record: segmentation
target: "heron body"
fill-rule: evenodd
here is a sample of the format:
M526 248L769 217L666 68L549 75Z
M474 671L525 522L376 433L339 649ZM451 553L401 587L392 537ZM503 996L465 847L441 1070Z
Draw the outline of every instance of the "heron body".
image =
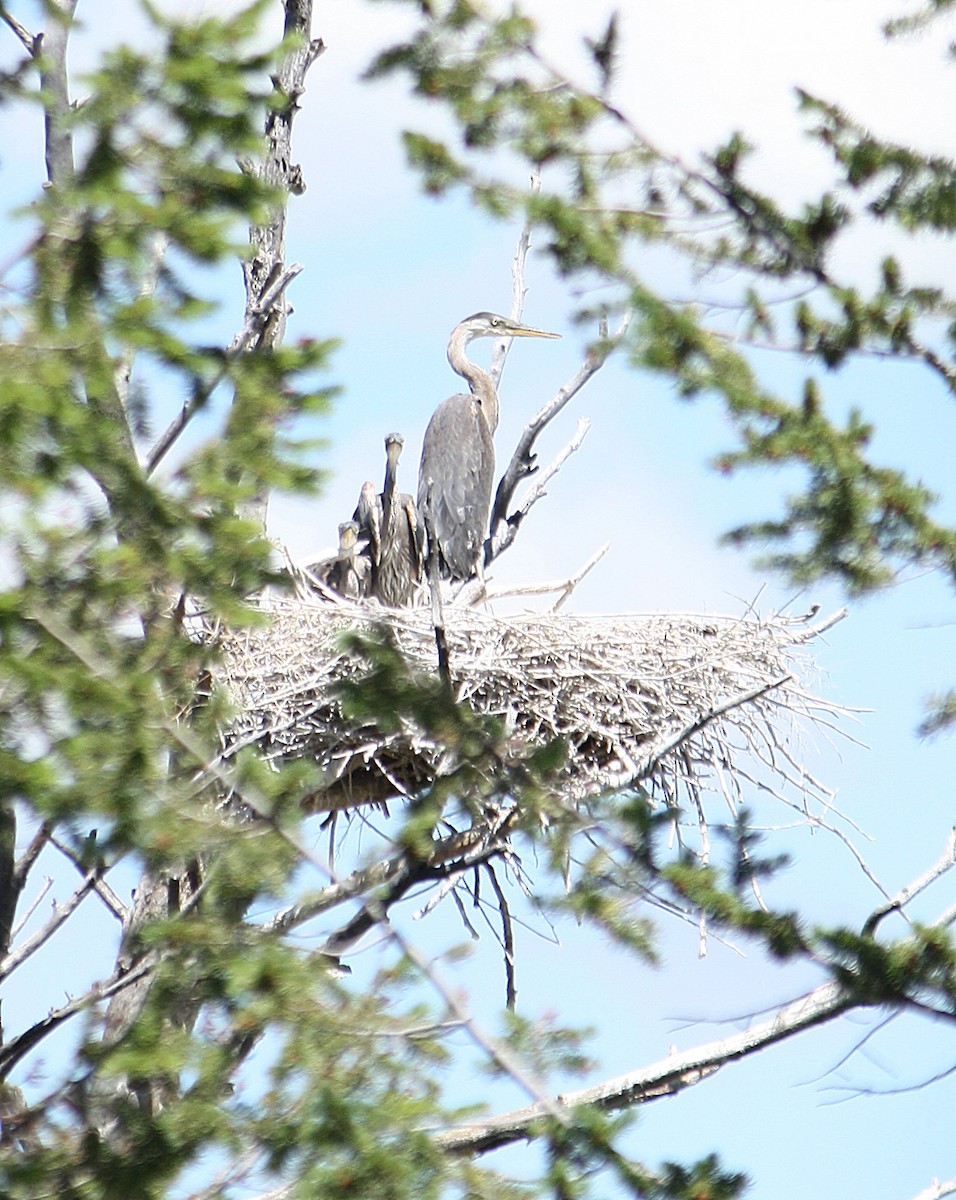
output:
M366 481L361 488L359 499L352 520L359 526L359 533L363 541L361 551L372 567L377 566L381 555L382 525L382 498L376 493L374 484L370 481Z
M448 359L452 369L468 382L470 392L452 396L441 403L434 413L425 432L419 477L418 508L427 533L429 562L439 577L466 580L479 571L489 518L495 467L493 436L498 424L499 408L497 392L491 376L468 359L464 351L472 340L482 337L558 337L554 334L484 311L466 318L453 330L448 347Z
M401 435L393 433L386 436L386 471L383 491L380 497L381 509L381 536L378 564L373 564L372 591L384 605L399 607L411 604L422 575L424 534L419 522L416 504L412 496L397 491L397 468L404 442Z
M319 569L319 575L327 584L341 595L350 599L357 599L366 594L369 565L368 559L357 553L357 541L360 529L357 522L349 521L339 525L339 543L338 554Z

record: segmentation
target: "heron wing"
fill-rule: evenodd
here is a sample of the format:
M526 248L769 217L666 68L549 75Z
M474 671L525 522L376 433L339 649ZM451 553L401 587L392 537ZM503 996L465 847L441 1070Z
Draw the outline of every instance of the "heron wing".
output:
M380 496L374 492L374 485L367 481L360 493L359 501L352 518L360 525L360 534L365 542L368 556L373 564L377 565L381 557L382 529L382 501Z
M422 580L425 546L425 534L424 527L419 517L418 509L415 501L411 495L404 493L400 497L401 506L406 519L413 577L416 582Z
M440 556L454 577L465 579L474 573L479 560L488 522L494 467L494 452L491 434L477 402L471 395L460 394L447 399L436 410L425 433L419 480L419 508L430 536L434 536Z

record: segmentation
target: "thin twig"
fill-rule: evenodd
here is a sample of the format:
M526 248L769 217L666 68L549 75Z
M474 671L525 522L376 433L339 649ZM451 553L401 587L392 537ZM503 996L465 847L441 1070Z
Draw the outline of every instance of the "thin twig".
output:
M227 377L232 364L243 353L249 350L261 335L270 316L280 302L286 288L303 269L300 264L294 263L281 271L264 292L257 306L249 307L244 326L224 354L223 364L209 381L197 381L191 395L184 403L178 414L146 455L145 466L147 475L152 474L194 417L207 403L214 392Z
M56 1009L51 1010L48 1015L0 1048L0 1079L5 1079L21 1059L45 1037L71 1017L87 1009L92 1005L109 998L138 980L149 968L147 964L141 964L127 972L119 968L108 980L95 985L81 996Z
M40 929L13 951L0 960L0 980L5 979L48 940L65 922L94 887L95 883L103 868L98 866L88 872L80 886L66 902L61 905L55 905L52 915Z
M567 583L562 594L552 607L551 612L558 612L577 586L583 579L603 558L611 547L611 542L606 542L594 553L580 569Z
M491 882L498 904L498 911L501 918L506 984L506 1007L513 1012L516 1002L514 939L510 911L505 894L498 880L492 864L489 862L484 864L484 868Z
M15 34L32 57L36 56L41 39L31 34L7 9L6 4L1 4L0 9L0 17Z
M509 515L501 531L485 545L485 563L489 563L501 555L514 541L520 526L534 505L546 495L547 486L571 455L579 449L590 428L590 421L582 416L578 422L574 435L565 446L555 457L527 492L519 507Z
M512 303L509 317L517 322L522 318L526 290L524 282L524 273L527 256L531 243L531 220L526 220L518 240L512 263ZM498 389L509 352L513 344L513 338L504 338L495 342L492 353L489 372L496 389ZM530 189L532 196L540 192L540 172L536 169L531 178Z
M10 941L15 941L27 924L34 913L40 905L43 899L54 885L52 877L47 876L39 890L13 929Z
M128 909L102 877L94 881L94 889L109 911L122 923L127 917ZM65 843L55 837L51 837L51 844L61 853L83 874L88 869L77 854Z

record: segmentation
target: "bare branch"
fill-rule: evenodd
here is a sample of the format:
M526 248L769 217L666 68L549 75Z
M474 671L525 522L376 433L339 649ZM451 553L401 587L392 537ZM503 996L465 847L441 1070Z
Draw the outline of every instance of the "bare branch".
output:
M12 933L11 941L18 937L23 928L24 928L47 894L53 886L53 879L48 876L44 880L42 885L13 930Z
M262 343L271 319L283 301L284 290L303 269L300 264L293 263L278 273L275 279L270 282L257 302L248 304L243 328L236 336L224 356L223 366L210 380L197 384L192 394L183 405L180 412L163 433L146 456L145 467L147 475L152 474L186 428L193 416L204 407L213 393L228 375L230 364L241 354Z
M903 888L894 896L872 913L864 928L864 934L872 935L884 917L893 912L901 912L910 900L928 887L944 874L956 865L956 825L951 829L944 851L939 860L918 878Z
M103 870L103 866L99 865L87 873L81 885L63 905L55 905L51 916L43 926L30 938L0 960L0 980L7 977L50 938L64 923L94 887L96 880Z
M72 134L68 124L71 108L67 67L67 46L77 0L48 0L46 11L51 18L50 28L39 38L34 39L34 53L42 49L40 77L41 89L48 99L44 109L47 179L52 186L67 184L73 178L74 166Z
M48 842L52 840L53 822L47 821L42 823L24 852L16 863L15 874L18 887L22 888L30 871L43 848Z
M589 1088L560 1095L544 1107L539 1104L437 1134L434 1140L439 1147L452 1153L479 1154L529 1137L532 1125L558 1107L566 1114L578 1108L621 1109L675 1093L704 1079L724 1065L753 1053L815 1025L829 1021L853 1007L853 1003L836 983L827 983L781 1008L770 1018L741 1033L706 1044Z
M626 314L615 334L594 348L576 375L555 394L535 415L525 428L498 486L492 511L489 540L486 544L486 563L494 554L495 547L503 535L499 533L499 527L510 520L508 510L518 484L534 471L533 447L542 430L553 420L604 364L612 350L624 336L630 323L630 314Z
M546 487L570 456L579 449L590 428L590 420L582 417L579 421L574 435L548 466L532 487L528 491L520 507L509 516L500 535L489 538L485 548L485 561L486 565L502 554L512 543L517 535L519 527L534 505L547 494Z
M0 8L0 17L16 35L31 56L35 57L38 52L38 44L40 39L31 34L7 9L4 3Z
M611 543L607 542L598 549L574 575L567 579L531 584L508 586L500 588L486 588L485 596L489 601L508 597L549 595L557 592L562 594L551 608L552 613L558 610L585 576L591 571L610 549Z
M506 897L491 863L485 863L484 866L489 878L497 900L502 923L502 944L504 952L506 983L506 1005L509 1010L514 1010L516 999L514 938L510 911Z
M521 321L526 291L524 283L524 270L528 252L531 244L531 221L526 221L518 240L512 264L512 282L513 290L510 316L513 320ZM495 343L492 353L489 373L496 389L498 389L507 358L513 342L513 338L503 338ZM541 182L539 173L536 168L531 178L530 194L535 195L539 192Z
M126 919L128 912L127 908L104 879L98 878L94 883L94 889L109 911L122 922ZM82 861L69 846L56 837L50 837L51 844L71 862L81 874L86 872L86 868Z
M956 1177L945 1181L934 1180L931 1185L919 1193L913 1200L940 1200L944 1197L956 1194Z
M81 996L50 1012L46 1017L0 1048L0 1079L6 1078L9 1073L41 1040L71 1017L85 1010L94 1004L111 997L132 984L150 969L147 964L141 964L129 971L119 969L107 980L95 985Z
M265 124L265 152L261 161L252 168L276 190L279 198L272 208L267 221L250 229L251 258L244 265L247 319L259 307L272 284L285 273L287 208L289 195L301 195L306 187L300 165L293 160L292 129L309 69L325 48L321 39L311 39L312 0L284 0L284 39L289 48L274 79L274 97ZM251 350L267 349L281 343L284 338L288 308L279 292L261 329L261 335ZM245 514L258 519L265 528L269 496L263 492L244 505Z
M714 720L730 711L755 700L773 690L787 684L791 679L791 675L784 675L767 683L736 695L725 702L707 711L662 741L649 752L632 783L652 775L663 758Z
M568 582L562 594L552 607L552 612L557 612L564 604L581 581L603 558L610 548L611 542L606 542L592 555L582 567Z

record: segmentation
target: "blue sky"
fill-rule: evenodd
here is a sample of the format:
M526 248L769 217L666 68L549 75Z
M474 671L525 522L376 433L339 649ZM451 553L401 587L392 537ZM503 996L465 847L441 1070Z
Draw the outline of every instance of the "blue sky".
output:
M290 207L289 256L306 267L291 291L290 336L342 337L331 374L345 389L332 417L315 428L330 440L328 488L316 503L275 501L270 531L303 560L330 548L365 479L381 476L383 435L395 428L407 437L402 476L412 491L421 436L433 407L459 385L444 359L447 335L458 319L480 308L508 311L515 229L490 223L459 198L439 203L420 196L404 167L397 134L403 125L434 125L436 113L414 109L395 84L359 85L356 77L375 48L401 30L401 15L358 0L318 4L314 31L329 47L313 68L294 135L309 190ZM674 0L656 5L625 0L619 101L655 142L689 157L741 127L759 147L753 177L790 200L811 194L825 178L825 159L802 142L791 89L796 83L840 103L878 133L951 154L956 71L945 67L940 34L885 46L878 36L879 19L907 8L880 0L721 0ZM591 431L496 570L499 581L525 582L569 576L608 538L613 548L572 599L577 612L739 612L752 600L764 612L794 598L793 590L718 544L719 534L740 521L776 512L784 482L768 472L730 481L706 469L708 458L729 445L729 429L715 401L680 404L665 383L610 362L549 431L540 451L545 460L568 439L579 415L591 418ZM716 1078L647 1109L630 1144L648 1162L720 1152L728 1166L753 1175L753 1200L796 1200L811 1195L907 1200L933 1181L956 1176L953 1079L895 1095L956 1063L953 1030L907 1015L845 1059L872 1023L863 1018L842 1021L721 1071ZM817 649L819 691L839 703L868 710L847 727L860 744L807 735L807 764L837 792L837 804L863 831L854 837L878 879L893 892L937 860L955 818L952 741L921 742L913 735L926 695L956 682L956 632L951 591L924 576L858 603ZM739 1027L748 1014L790 999L815 980L809 971L784 971L715 944L698 960L695 931L661 925L664 967L636 965L575 927L560 928L560 943L519 934L519 1004L528 1015L552 1009L564 1020L596 1027L597 1078L624 1072ZM942 492L950 485L956 414L932 377L918 370L866 362L822 381L840 405L860 404L880 427L875 445L887 462L910 467ZM531 257L525 319L564 334L561 342L516 343L502 386L498 454L505 460L526 418L576 371L584 337L567 321L574 302L540 258ZM776 894L818 919L861 923L879 897L845 850L833 838L799 829L781 838L795 857ZM550 55L574 66L581 32L600 30L605 5L584 16L570 0L539 0ZM483 945L453 976L488 1021L502 993L495 948ZM953 279L953 248L927 242L904 248L915 279ZM800 363L767 354L756 363L782 392L800 387ZM886 248L882 232L849 246L845 263L864 277ZM81 2L93 46L115 6ZM918 911L929 919L953 901L952 880L943 879ZM818 601L826 612L845 600L829 585L795 598L797 612ZM0 165L15 189L37 164L4 156ZM627 497L625 526L602 517L622 494ZM229 336L240 311L237 287L222 317ZM433 930L414 924L414 937L432 950Z

